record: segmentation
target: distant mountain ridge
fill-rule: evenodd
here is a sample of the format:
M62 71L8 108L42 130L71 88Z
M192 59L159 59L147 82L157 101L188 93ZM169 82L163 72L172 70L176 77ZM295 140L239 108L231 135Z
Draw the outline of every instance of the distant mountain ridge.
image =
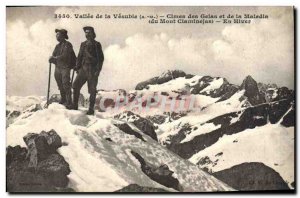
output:
M191 88L190 94L197 94L208 95L214 98L220 97L219 101L223 101L229 98L233 95L240 90L245 90L244 96L247 97L251 105L255 105L260 104L266 102L266 98L270 98L270 101L274 101L287 98L294 98L294 91L289 89L286 87L279 87L275 84L270 84L258 83L251 77L253 76L247 75L240 86L229 83L226 78L206 76L199 76L192 85L188 83L190 90ZM148 80L141 82L136 85L136 90L151 90L151 85L161 85L169 82L175 79L180 78L191 79L198 75L187 74L180 70L169 70L164 72L159 76L154 77ZM174 91L173 89L169 91Z

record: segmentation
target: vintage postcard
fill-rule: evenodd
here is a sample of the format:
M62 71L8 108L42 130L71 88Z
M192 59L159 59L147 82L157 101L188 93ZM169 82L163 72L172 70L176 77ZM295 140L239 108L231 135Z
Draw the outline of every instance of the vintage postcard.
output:
M6 6L6 13L6 166L6 192L97 192L126 193L131 192L152 193L231 192L265 192L282 191L290 193L296 191L295 152L295 106L294 7L248 7L154 6L150 7L100 6L79 7L29 6L16 7Z

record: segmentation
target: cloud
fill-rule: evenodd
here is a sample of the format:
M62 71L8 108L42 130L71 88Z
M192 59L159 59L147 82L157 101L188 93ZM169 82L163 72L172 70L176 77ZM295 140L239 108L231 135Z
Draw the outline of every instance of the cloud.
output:
M52 51L52 47L49 43L45 42L46 40L45 35L40 35L38 30L33 26L29 28L25 26L24 22L18 21L9 26L7 29L7 93L13 93L22 95L25 94L38 94L45 95L47 88L47 73L48 67L47 60ZM44 22L40 24L45 26L47 26ZM37 38L33 36L38 35ZM39 21L37 25L40 23Z
M264 82L274 82L291 87L292 88L294 71L293 67L294 59L293 55L294 53L294 47L292 17L292 13L287 13L285 14L281 13L280 17L273 18L246 26L240 25L234 25L225 27L222 31L222 38L217 40L213 44L213 48L215 52L215 59L217 64L222 64L227 72L223 75L229 76L231 71L238 71L241 76L237 76L239 80L246 74L251 74L257 79Z
M168 69L181 69L191 73L191 71L201 73L201 68L206 68L207 65L211 56L210 50L208 49L212 41L208 40L204 40L197 38L191 38L183 37L179 39L175 39L164 33L156 34L152 36L146 36L143 34L136 34L126 39L123 47L120 45L112 45L106 48L104 53L105 55L105 61L103 73L103 83L110 80L112 84L112 88L122 87L123 88L133 88L138 82L143 81L159 74ZM112 79L118 80L113 82Z
M280 9L263 8L258 12L268 12L271 17L267 20L262 20L246 25L219 25L209 26L205 29L198 26L160 26L163 28L154 28L143 23L123 22L125 21L104 22L100 20L72 20L68 19L58 20L39 20L32 24L28 24L21 19L7 23L7 95L45 95L47 91L48 71L48 58L56 44L54 29L63 27L69 30L69 37L76 53L78 53L80 42L84 41L83 26L92 24L97 30L97 40L101 41L105 56L105 60L99 81L98 89L114 89L118 88L133 89L138 82L143 81L159 74L168 69L181 69L188 73L203 75L221 76L236 84L240 84L246 75L252 75L257 81L275 83L293 88L293 77L294 73L293 66L293 14L291 9L284 8ZM88 8L65 8L61 7L54 12L63 13L67 10L73 13L85 13ZM52 75L51 93L58 92L55 80ZM92 8L96 12L97 8ZM86 87L83 92L86 93Z

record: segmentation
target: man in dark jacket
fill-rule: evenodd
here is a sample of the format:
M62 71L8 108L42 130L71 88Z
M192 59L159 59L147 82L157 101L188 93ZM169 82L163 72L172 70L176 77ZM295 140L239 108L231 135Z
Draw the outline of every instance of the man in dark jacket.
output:
M97 91L98 77L102 68L104 57L102 49L100 42L96 41L95 40L96 35L93 27L88 26L83 28L86 36L86 41L82 42L80 48L75 69L78 73L75 80L73 84L73 102L74 106L73 109L78 109L78 101L80 93L80 90L87 81L88 87L88 91L90 95L89 102L90 100L89 109L87 115L94 115L94 108L96 97Z
M60 90L61 98L60 104L64 104L68 109L72 109L71 87L70 76L70 69L73 65L70 65L72 61L72 53L74 53L72 44L65 39L68 39L67 30L63 29L57 29L55 30L56 34L56 38L59 43L56 46L53 52L52 56L50 56L49 61L50 63L54 63L56 65L55 70L55 74L54 74L59 90Z

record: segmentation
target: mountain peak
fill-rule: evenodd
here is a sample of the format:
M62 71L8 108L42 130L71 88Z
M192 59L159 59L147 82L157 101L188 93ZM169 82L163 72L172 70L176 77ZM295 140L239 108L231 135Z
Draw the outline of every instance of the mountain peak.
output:
M245 94L244 94L248 99L251 104L254 105L261 104L259 103L265 102L263 97L260 95L258 85L256 81L251 77L253 76L248 75L243 81L243 82L240 87L241 90L245 89Z
M241 85L241 89L245 89L246 90L250 88L251 89L253 89L253 91L258 91L258 87L257 82L251 77L253 76L248 75L243 81Z
M162 84L169 81L179 77L185 77L187 75L184 71L180 70L167 70L160 75L145 81L138 83L135 89L137 90L141 90L145 88L147 88L148 85L161 84Z
M181 77L185 76L186 74L184 71L180 70L167 70L163 72L159 77L160 78L164 78L170 76L174 78Z
M246 81L255 81L256 82L252 76L251 75L247 75L245 79L243 80Z

